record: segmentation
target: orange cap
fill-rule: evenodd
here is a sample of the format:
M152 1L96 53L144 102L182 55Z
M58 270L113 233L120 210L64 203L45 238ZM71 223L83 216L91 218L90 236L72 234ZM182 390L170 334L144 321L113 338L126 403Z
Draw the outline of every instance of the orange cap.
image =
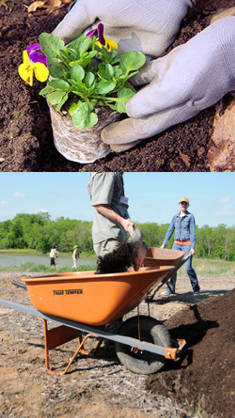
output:
M180 197L179 203L186 202L188 205L189 203L189 199L186 197L182 197L181 199Z

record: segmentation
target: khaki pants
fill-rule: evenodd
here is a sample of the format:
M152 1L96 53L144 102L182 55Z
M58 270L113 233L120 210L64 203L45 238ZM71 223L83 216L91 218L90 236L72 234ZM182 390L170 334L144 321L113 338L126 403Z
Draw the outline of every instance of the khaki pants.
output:
M111 252L119 246L120 242L119 240L110 238L112 239L108 239L95 244L94 245L94 250L97 256L103 256L106 254Z

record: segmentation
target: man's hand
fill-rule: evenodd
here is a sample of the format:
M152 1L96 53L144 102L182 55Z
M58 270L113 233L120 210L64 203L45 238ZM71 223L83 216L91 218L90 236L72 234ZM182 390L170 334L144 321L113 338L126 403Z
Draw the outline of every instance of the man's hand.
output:
M191 248L189 254L194 255L195 253L195 249L193 248Z
M129 231L133 229L135 225L134 224L129 217L128 219L121 218L121 222L120 223L125 230L127 232L131 232Z
M149 55L158 56L163 53L166 49L173 41L179 29L181 21L187 13L188 7L192 7L196 0L118 0L79 0L76 4L55 29L53 34L68 42L74 39L86 29L94 24L97 25L98 21L102 21L105 29L105 35L119 43L120 51L139 50Z
M235 89L235 17L226 17L214 23L183 45L177 47L164 57L154 60L146 65L140 73L134 78L135 84L140 85L151 83L139 91L127 104L126 108L129 118L112 124L102 130L102 140L111 146L112 150L120 152L131 148L143 140L157 134L174 125L187 120L194 116L202 110L214 104L228 92Z

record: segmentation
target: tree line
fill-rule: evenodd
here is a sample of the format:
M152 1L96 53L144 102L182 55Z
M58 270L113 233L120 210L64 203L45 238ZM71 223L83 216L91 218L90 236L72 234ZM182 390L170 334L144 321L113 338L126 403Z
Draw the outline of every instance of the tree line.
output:
M0 222L0 249L34 249L39 252L48 253L50 249L53 245L57 245L58 250L62 252L71 252L75 244L79 246L80 250L88 254L93 254L92 236L91 235L92 222L71 219L62 217L52 220L47 212L42 214L18 214L11 220ZM196 251L197 257L218 258L231 261L235 261L235 226L229 227L223 224L213 227L206 225L200 228L196 226L196 234L197 240ZM162 243L169 224L145 223L137 224L143 233L145 241L148 247L159 247ZM167 248L171 248L173 241L173 236L167 246Z

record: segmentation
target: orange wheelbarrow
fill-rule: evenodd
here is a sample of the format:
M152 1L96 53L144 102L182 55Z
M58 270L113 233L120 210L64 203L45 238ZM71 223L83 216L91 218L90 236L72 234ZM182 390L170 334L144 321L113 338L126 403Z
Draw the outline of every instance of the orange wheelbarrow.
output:
M148 295L155 289L157 284L163 284L182 263L185 252L170 250L150 249L144 262L144 266L138 271L110 274L96 274L92 271L61 273L22 279L23 283L13 282L27 289L34 308L6 300L0 298L0 305L15 309L37 317L44 322L45 356L46 368L49 373L65 374L75 358L79 353L88 354L84 347L87 338L94 337L98 339L96 352L104 339L114 341L117 356L122 364L135 373L149 374L154 373L162 368L166 359L177 360L181 357L186 343L184 339L172 342L167 328L154 318L150 316L137 315L122 322L123 316L137 306ZM75 338L78 338L78 346L72 358L63 371L51 370L49 358L49 351ZM47 325L48 319L61 324L49 330ZM165 255L165 260L157 260L158 250Z

